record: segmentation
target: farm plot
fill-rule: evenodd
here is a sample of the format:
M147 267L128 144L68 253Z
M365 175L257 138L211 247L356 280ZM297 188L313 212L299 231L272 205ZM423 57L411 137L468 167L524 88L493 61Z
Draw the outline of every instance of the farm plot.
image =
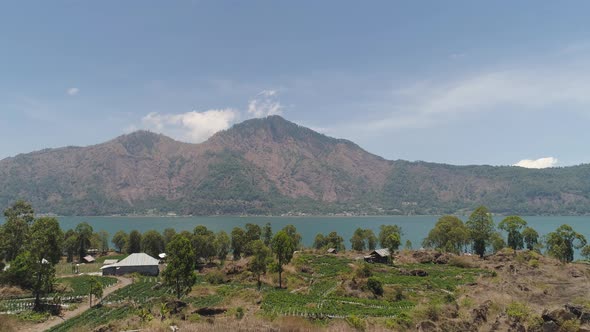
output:
M60 278L57 280L58 284L63 284L68 289L62 293L52 293L43 298L44 301L49 302L53 301L57 296L60 298L60 302L66 304L80 302L88 295L89 291L90 279L93 277L87 276L78 276L80 277ZM0 312L16 313L25 311L33 308L34 300L31 293L18 297L14 297L6 299L0 299ZM107 277L96 277L102 284L104 288L109 287L117 282L117 278Z
M160 298L162 296L169 294L166 288L159 287L159 278L155 277L142 277L135 280L133 284L118 290L103 299L102 304L94 307L88 310L82 314L67 321L48 330L54 332L69 331L73 329L90 330L100 325L125 318L136 313L135 304L140 306L150 302L151 300ZM129 305L131 303L135 305Z

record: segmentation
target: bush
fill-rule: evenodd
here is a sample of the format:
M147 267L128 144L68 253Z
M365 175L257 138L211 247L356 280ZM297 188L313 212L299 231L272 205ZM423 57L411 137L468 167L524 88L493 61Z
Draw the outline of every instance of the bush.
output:
M369 263L362 263L360 267L356 270L356 276L360 278L367 278L372 276L373 275L372 268Z
M353 315L349 315L346 319L347 323L352 327L360 331L364 331L366 326L365 321L361 318L357 316Z
M530 311L528 307L524 304L523 303L514 301L509 304L506 309L506 313L509 317L514 319L518 321L522 321L526 318L528 317Z
M225 283L225 278L222 272L215 270L217 271L212 271L208 273L205 277L205 280L211 284L216 285L222 284Z
M236 310L235 317L240 320L241 319L244 317L244 311L242 307L237 307Z
M560 331L567 332L576 332L580 330L580 322L579 322L576 320L565 320L560 327Z
M457 267L462 268L472 268L474 267L472 263L468 257L464 256L452 256L449 260L448 265Z
M368 288L374 295L379 296L383 295L383 287L381 281L373 277L370 277L367 282L367 286Z
M531 259L529 262L529 266L533 268L538 268L539 266L539 261L536 259Z

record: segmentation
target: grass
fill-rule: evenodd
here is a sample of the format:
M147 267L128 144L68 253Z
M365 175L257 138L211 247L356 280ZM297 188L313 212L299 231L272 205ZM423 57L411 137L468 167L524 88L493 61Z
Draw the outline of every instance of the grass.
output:
M117 283L117 279L112 277L90 276L85 275L83 276L63 278L58 278L56 282L66 285L70 290L63 295L68 296L76 296L87 295L90 290L90 280L95 277L103 286L105 288Z
M94 263L84 264L79 264L78 269L79 273L94 273L101 272L100 268L103 266L103 262L107 259L116 259L120 260L125 258L129 255L125 254L119 254L115 255L104 256L98 257ZM72 263L69 263L63 260L56 265L56 276L69 275L73 275L72 270Z

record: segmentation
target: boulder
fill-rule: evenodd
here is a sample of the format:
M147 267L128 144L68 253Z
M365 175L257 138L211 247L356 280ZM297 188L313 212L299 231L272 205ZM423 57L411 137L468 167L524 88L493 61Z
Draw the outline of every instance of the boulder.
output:
M572 313L564 309L556 309L551 311L545 310L542 315L542 319L546 322L551 321L555 322L560 325L561 324L565 321L568 320L576 319L578 317Z
M564 308L573 314L580 320L582 324L589 323L590 323L590 310L587 310L583 305L566 304Z
M436 258L434 262L437 264L448 264L451 259L454 255L448 253L444 253L442 254Z
M542 327L542 331L545 332L559 332L559 326L556 322L552 321L547 321L543 323Z
M416 326L416 330L419 332L436 332L440 331L440 330L434 322L427 320L428 321L423 321L417 324Z
M472 318L473 324L477 325L481 325L482 323L487 322L487 318L489 309L492 303L489 299L482 304L476 308L472 310Z

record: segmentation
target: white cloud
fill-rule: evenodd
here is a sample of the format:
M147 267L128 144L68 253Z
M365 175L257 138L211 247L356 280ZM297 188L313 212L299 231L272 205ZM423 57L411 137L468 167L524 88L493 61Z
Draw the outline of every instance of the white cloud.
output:
M248 114L254 117L264 117L272 115L278 115L282 114L283 107L277 99L278 93L276 90L263 90L253 99L249 101L247 110Z
M239 117L239 111L230 108L218 110L209 110L202 112L193 111L180 114L167 114L151 113L142 118L143 127L158 132L168 135L177 139L194 143L202 142L220 130L228 129Z
M543 157L545 158L540 158L535 160L525 159L520 161L513 165L514 166L518 166L526 168L532 168L539 169L544 168L555 167L559 160L553 157Z
M78 94L80 90L76 87L71 87L73 88L68 88L66 91L66 93L70 96L74 96Z

